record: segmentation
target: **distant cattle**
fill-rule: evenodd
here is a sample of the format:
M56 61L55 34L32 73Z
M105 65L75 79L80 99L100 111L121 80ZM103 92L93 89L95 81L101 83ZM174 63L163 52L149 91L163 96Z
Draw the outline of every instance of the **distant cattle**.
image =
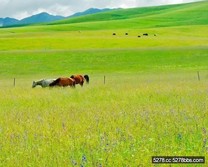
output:
M116 35L116 33L111 34L114 35Z
M144 33L143 36L148 36L148 33Z
M138 39L139 38L142 36L138 35Z
M127 31L125 34L126 35L128 35Z

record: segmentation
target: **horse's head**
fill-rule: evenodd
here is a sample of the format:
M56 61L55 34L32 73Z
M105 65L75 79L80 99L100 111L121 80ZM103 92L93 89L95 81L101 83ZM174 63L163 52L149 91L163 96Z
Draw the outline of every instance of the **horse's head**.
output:
M37 82L33 81L32 86L32 88L36 87L36 83Z

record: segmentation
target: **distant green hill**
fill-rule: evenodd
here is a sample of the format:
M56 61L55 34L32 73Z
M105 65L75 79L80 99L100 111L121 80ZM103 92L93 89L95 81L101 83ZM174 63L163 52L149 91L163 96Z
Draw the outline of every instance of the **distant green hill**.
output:
M208 11L207 13L208 5L208 0L199 2L184 4L171 5L152 7L135 8L127 9L121 9L103 12L101 13L83 16L72 18L66 19L52 23L48 24L49 25L73 24L73 27L78 27L81 29L104 29L127 28L134 28L157 27L167 27L171 26L190 25L204 25L208 24Z
M102 9L94 8L90 8L82 12L78 12L72 15L67 17L68 18L76 17L81 16L92 14L98 13L111 10L113 9L106 8Z

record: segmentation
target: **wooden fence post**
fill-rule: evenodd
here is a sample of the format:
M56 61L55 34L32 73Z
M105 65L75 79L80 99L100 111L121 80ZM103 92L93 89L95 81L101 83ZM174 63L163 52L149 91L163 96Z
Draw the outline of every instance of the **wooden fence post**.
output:
M13 82L14 88L16 84L16 80L15 77Z
M200 81L200 75L199 71L197 71L198 81Z

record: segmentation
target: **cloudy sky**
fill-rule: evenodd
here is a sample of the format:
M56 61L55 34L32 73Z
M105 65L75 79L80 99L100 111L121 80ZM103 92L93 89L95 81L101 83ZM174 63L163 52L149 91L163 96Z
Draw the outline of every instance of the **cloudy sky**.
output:
M147 6L163 5L168 4L173 4L190 2L199 1L197 0L0 0L0 18L9 17L20 19L36 14L42 12L47 12L51 14L57 15L68 16L74 14L74 13L83 11L89 8L122 8L138 7Z

